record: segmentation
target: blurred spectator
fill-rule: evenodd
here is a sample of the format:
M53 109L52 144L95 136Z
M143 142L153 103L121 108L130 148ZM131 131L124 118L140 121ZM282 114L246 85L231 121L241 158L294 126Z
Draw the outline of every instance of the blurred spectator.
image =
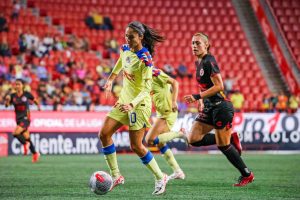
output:
M270 103L270 110L271 112L275 112L276 110L276 106L278 102L278 98L276 94L274 92L270 97L270 101L269 99Z
M6 75L8 72L7 68L3 62L1 60L0 63L0 82L1 84L3 79L4 81L6 79Z
M5 37L3 37L1 42L0 45L0 56L6 57L10 57L11 55L11 50L8 43L7 42L7 38Z
M175 71L172 65L167 63L165 63L163 67L164 72L173 78L176 78Z
M192 74L188 73L188 68L182 63L180 63L176 70L177 71L177 75L181 78L185 77L192 78Z
M104 19L104 29L107 30L113 30L114 28L110 18L107 16L105 16Z
M299 108L300 100L299 96L295 95L291 95L289 99L289 111L290 113L294 113L297 112L298 108Z
M21 9L21 6L18 0L14 0L13 3L13 7L11 17L12 20L17 20L19 16L19 13Z
M47 82L48 80L48 73L45 65L46 65L45 61L41 61L39 65L38 65L36 70L36 74L41 81L43 81Z
M119 53L119 45L116 39L115 40L114 38L110 40L110 50L115 53Z
M237 79L237 78L232 77L232 74L227 74L225 75L224 84L225 90L225 94L228 95L228 96L234 92L233 88L234 84Z
M276 107L279 112L286 112L288 107L288 97L283 93L285 92L280 92L280 94L278 96L278 101L276 105Z
M262 112L270 112L270 98L266 95L264 95L262 100L261 109Z
M93 13L94 12L90 11L85 19L85 23L90 29L94 29L94 26Z
M243 108L244 101L244 97L242 93L241 94L238 90L236 91L231 95L230 99L232 103L235 110L235 112L241 112Z
M58 63L55 65L56 71L60 73L61 74L65 74L69 72L69 68L63 61L62 57L60 57Z
M1 11L0 14L0 32L5 32L3 31L8 32L8 26L7 21L5 17Z
M19 37L18 42L19 48L19 52L23 53L26 52L27 48L27 43L26 38L24 34L20 34Z
M95 11L92 13L92 16L94 24L94 28L97 30L104 29L104 18L99 12Z

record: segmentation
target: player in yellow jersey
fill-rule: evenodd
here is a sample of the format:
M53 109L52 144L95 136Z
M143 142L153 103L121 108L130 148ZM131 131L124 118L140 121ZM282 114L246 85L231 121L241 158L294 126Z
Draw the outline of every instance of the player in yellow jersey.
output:
M155 122L151 128L148 132L146 136L146 142L150 145L157 145L161 153L171 167L174 173L169 176L169 180L172 179L185 179L185 175L181 169L176 161L172 152L166 143L172 139L185 136L180 132L170 132L170 131L176 120L178 115L178 107L177 103L178 89L179 85L177 81L166 74L158 68L153 68L152 72L153 76L152 92L153 96L153 100L157 113L157 118ZM167 132L169 134L162 134ZM171 90L171 85L172 87L172 93Z
M120 184L124 184L124 177L122 176L118 167L115 147L111 136L123 125L128 125L129 127L130 142L131 148L140 158L143 164L145 164L155 177L155 189L153 193L155 195L159 195L165 192L166 185L169 177L161 171L152 154L142 143L146 127L150 127L149 120L151 113L151 99L150 92L152 88L152 59L151 54L153 56L155 44L164 40L164 38L158 34L158 32L139 22L135 21L128 24L125 33L125 37L127 44L121 46L120 56L109 78L104 87L107 92L111 92L112 83L121 70L123 70L123 87L118 100L114 107L107 116L105 120L102 128L99 133L99 137L102 143L104 156L113 178L113 188Z

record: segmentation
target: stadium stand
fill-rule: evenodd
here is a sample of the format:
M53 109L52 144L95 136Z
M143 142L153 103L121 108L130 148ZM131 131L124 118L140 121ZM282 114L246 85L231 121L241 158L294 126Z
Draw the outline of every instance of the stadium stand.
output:
M167 40L158 47L156 56L154 57L155 65L161 68L167 62L177 67L181 62L187 66L190 73L194 73L194 59L191 53L191 36L198 31L202 31L208 34L212 42L211 51L215 56L220 66L223 77L237 77L232 89L241 91L245 97L244 111L257 110L264 95L271 95L263 76L250 48L230 0L221 0L211 1L207 0L199 1L160 0L156 1L152 0L114 0L110 1L100 0L76 0L72 1L64 0L27 0L27 8L22 9L19 19L13 22L9 21L9 33L1 33L1 37L7 37L11 48L16 50L20 27L24 32L29 28L41 38L48 32L51 36L58 35L64 43L72 33L76 39L88 38L91 51L83 51L70 48L59 51L50 51L49 55L42 58L33 58L37 62L42 60L46 62L47 69L53 79L61 76L55 69L55 65L60 57L64 58L66 63L66 55L70 50L74 59L85 63L86 68L96 85L104 78L97 75L96 66L100 63L108 63L111 68L118 54L110 51L107 59L103 58L107 53L105 41L115 38L119 44L125 43L122 37L126 25L133 20L139 20L160 30ZM90 30L83 21L91 10L96 10L113 21L114 30ZM181 99L184 94L198 92L198 87L194 78L190 79L185 78L177 78L182 87L179 95ZM12 9L11 0L5 0L0 2L1 10L5 10L5 15L8 19ZM93 104L108 104L112 101L100 100L94 96L101 94L101 89L97 87L100 92L91 92ZM13 56L3 59L6 66L13 63L17 59ZM52 19L52 25L46 25L45 18ZM34 16L31 10L39 10L39 16ZM65 35L60 36L59 28L63 27ZM78 85L74 83L70 89L74 90L73 85Z

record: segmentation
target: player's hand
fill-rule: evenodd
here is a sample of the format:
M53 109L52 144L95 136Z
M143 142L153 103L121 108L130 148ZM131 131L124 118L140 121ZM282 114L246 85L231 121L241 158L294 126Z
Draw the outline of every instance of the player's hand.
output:
M124 113L128 112L133 109L133 108L132 104L120 104L119 109L120 111Z
M185 97L184 95L184 100L188 103L192 103L196 101L196 99L191 95L186 95Z
M172 111L175 112L178 110L178 105L176 101L173 101L172 104Z
M114 107L114 108L119 106L121 104L118 102L116 102L113 107Z
M103 87L105 90L105 96L107 99L110 95L112 91L112 81L111 80L107 80L107 81Z
M199 112L203 111L204 107L204 104L202 100L199 100L198 103L198 110Z

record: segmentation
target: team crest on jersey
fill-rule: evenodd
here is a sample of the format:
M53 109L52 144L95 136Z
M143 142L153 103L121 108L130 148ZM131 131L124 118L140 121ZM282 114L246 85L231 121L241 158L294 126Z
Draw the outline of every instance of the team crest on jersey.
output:
M128 63L132 62L131 61L130 57L126 57L126 62Z
M203 76L204 74L204 70L202 69L200 69L200 76Z
M24 95L22 98L23 103L24 102L28 101L27 100L27 99Z

